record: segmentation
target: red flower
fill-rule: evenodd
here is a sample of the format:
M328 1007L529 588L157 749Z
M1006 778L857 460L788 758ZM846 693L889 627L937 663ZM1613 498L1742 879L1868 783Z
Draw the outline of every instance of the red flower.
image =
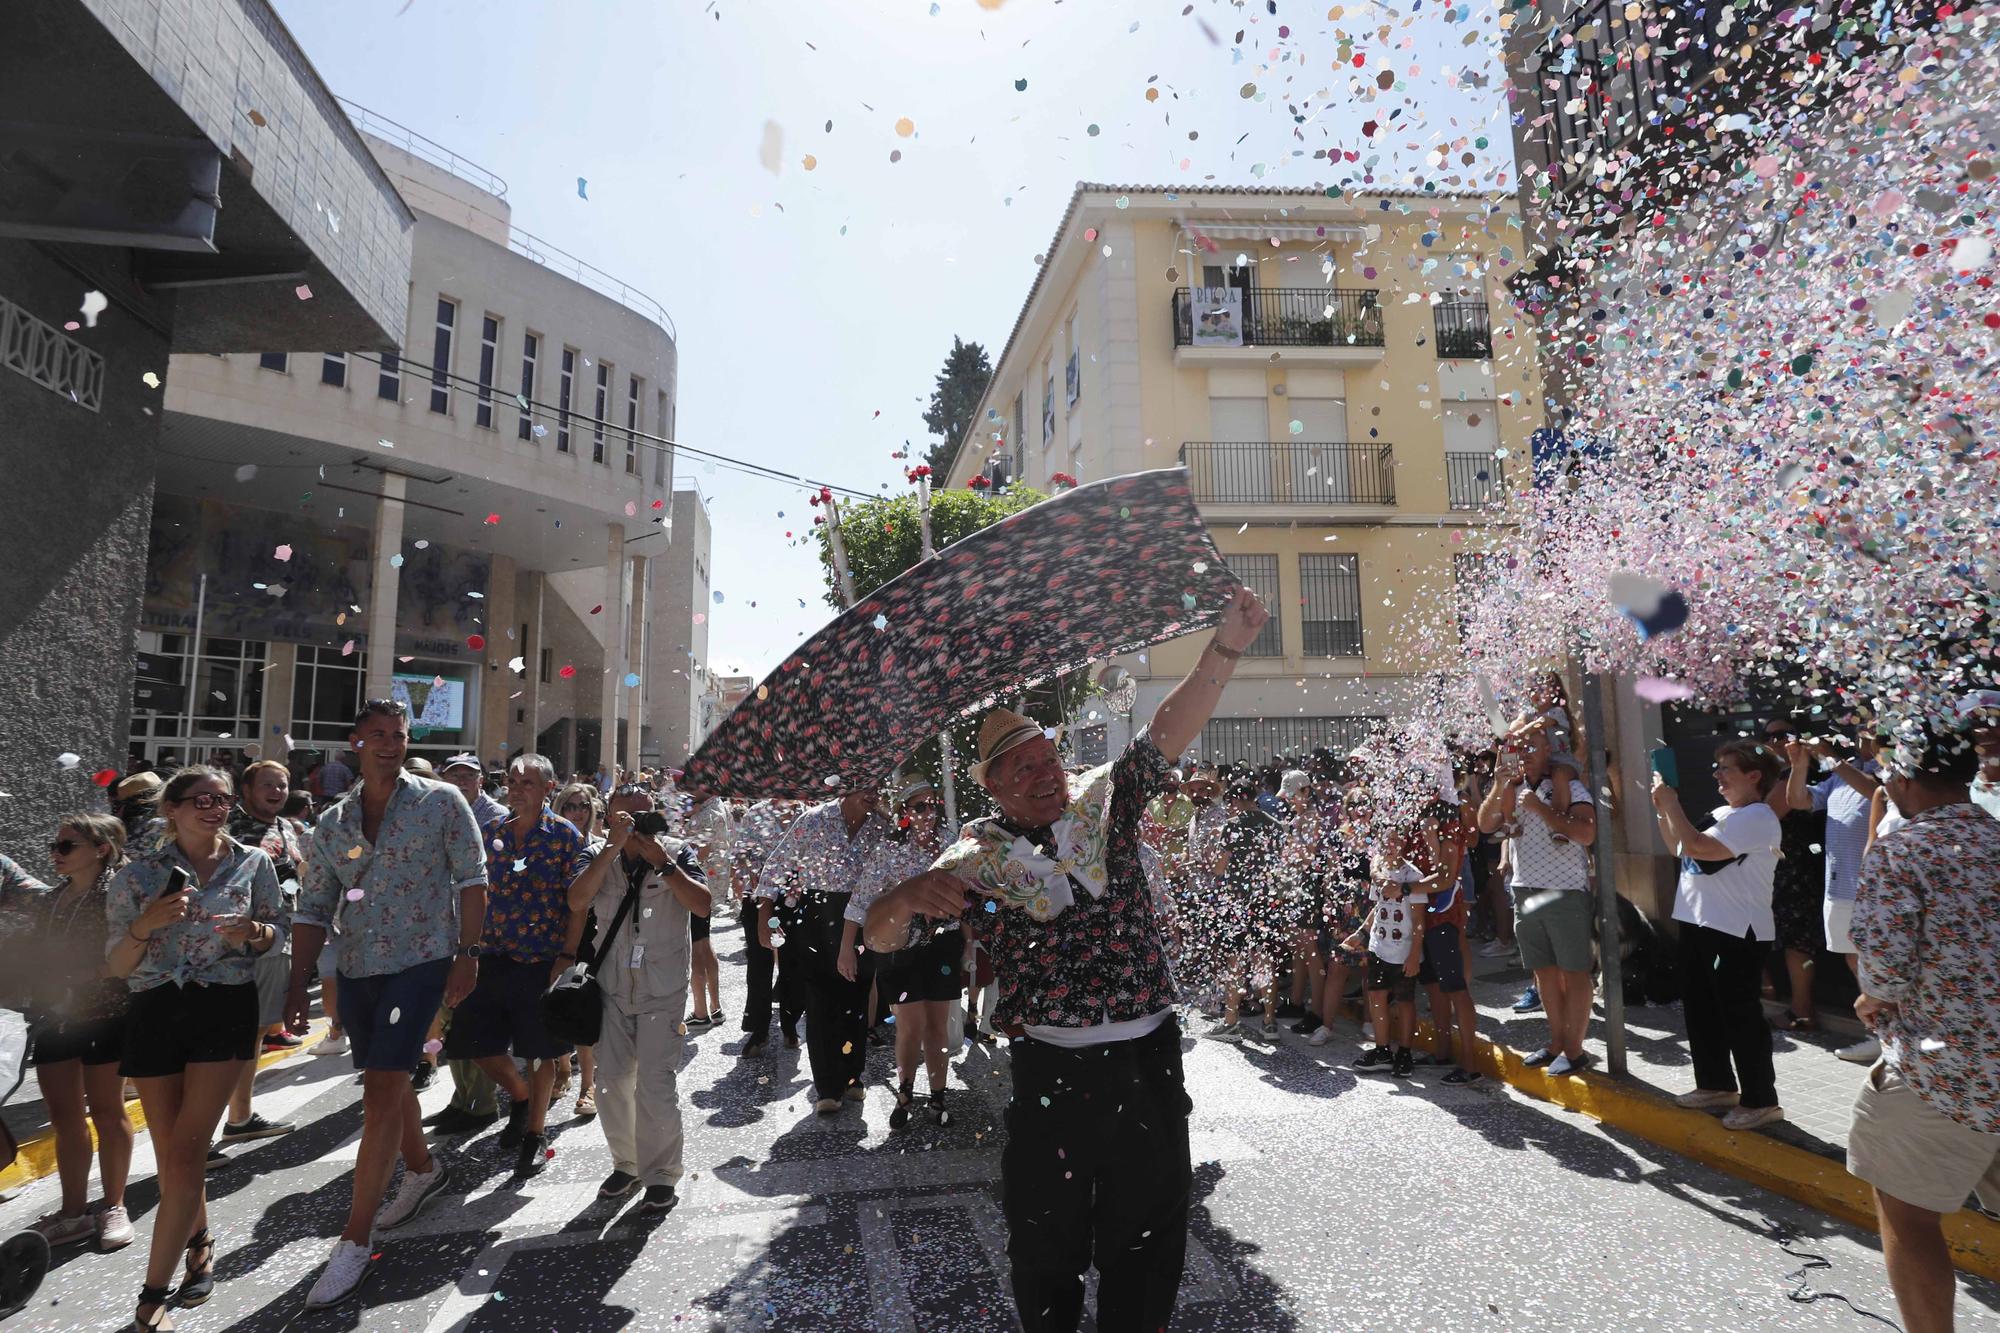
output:
M990 487L991 483L984 475L976 475L967 480L966 485L969 489L982 490Z
M1080 484L1077 478L1065 472L1056 472L1050 476L1050 484L1058 486L1075 487Z

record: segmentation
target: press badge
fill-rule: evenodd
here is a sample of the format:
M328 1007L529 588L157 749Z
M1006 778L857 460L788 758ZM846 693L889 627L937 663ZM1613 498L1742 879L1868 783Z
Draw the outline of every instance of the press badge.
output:
M635 942L631 949L627 968L638 969L642 965L644 953L644 942Z

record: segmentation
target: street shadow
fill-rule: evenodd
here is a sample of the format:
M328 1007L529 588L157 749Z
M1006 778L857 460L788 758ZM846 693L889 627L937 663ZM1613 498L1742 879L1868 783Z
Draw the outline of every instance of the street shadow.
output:
M1339 1098L1357 1086L1358 1080L1351 1072L1328 1060L1316 1059L1275 1039L1269 1047L1246 1041L1237 1047L1245 1063L1255 1068L1261 1082L1285 1092L1322 1099ZM1321 1049L1332 1051L1341 1046L1354 1044L1335 1041Z
M1171 1327L1182 1329L1206 1329L1216 1326L1214 1303L1226 1310L1228 1326L1287 1333L1303 1327L1284 1301L1284 1286L1253 1263L1263 1248L1217 1222L1205 1204L1227 1173L1219 1162L1198 1163L1194 1169L1189 1212L1189 1232L1214 1259L1225 1278L1224 1286L1233 1286L1220 1303L1181 1301Z
M1422 1083L1404 1083L1407 1094L1421 1096L1496 1148L1511 1152L1533 1152L1577 1174L1620 1183L1639 1183L1644 1173L1640 1160L1594 1133L1565 1123L1554 1114L1527 1109L1496 1100L1429 1097Z
M740 1055L745 1042L740 1041L732 1048L725 1046L724 1052L736 1058L728 1070L708 1087L691 1091L686 1100L697 1109L710 1110L705 1123L716 1128L738 1128L765 1119L765 1107L793 1098L808 1081L801 1051L786 1051L780 1043L770 1044L763 1055L745 1058Z

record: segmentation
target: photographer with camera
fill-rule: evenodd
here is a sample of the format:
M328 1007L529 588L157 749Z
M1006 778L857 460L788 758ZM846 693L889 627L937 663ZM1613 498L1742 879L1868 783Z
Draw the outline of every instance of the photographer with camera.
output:
M610 796L606 842L591 863L569 888L571 924L562 956L579 954L585 917L592 907L601 933L594 943L594 972L603 1002L602 1023L594 1050L598 1112L615 1168L599 1188L600 1198L621 1198L644 1184L643 1210L664 1211L672 1207L683 1170L683 1128L676 1089L686 1032L682 1020L689 987L692 919L708 915L712 901L701 864L691 846L667 835L667 822L646 786L627 783Z

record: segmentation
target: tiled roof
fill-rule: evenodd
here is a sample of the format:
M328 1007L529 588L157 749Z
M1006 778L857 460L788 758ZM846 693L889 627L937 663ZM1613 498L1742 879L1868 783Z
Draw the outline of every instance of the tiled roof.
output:
M1283 187L1228 185L1179 186L1078 182L1054 232L1000 355L992 361L995 377L1016 342L1063 238L1088 193L1223 197L1329 198L1325 186ZM1501 191L1465 194L1406 188L1364 189L1345 193L1342 198L1454 200L1484 199L1494 203L1514 201L1513 193ZM945 473L953 470L972 433L978 430L981 419L976 416L966 435L960 438Z

